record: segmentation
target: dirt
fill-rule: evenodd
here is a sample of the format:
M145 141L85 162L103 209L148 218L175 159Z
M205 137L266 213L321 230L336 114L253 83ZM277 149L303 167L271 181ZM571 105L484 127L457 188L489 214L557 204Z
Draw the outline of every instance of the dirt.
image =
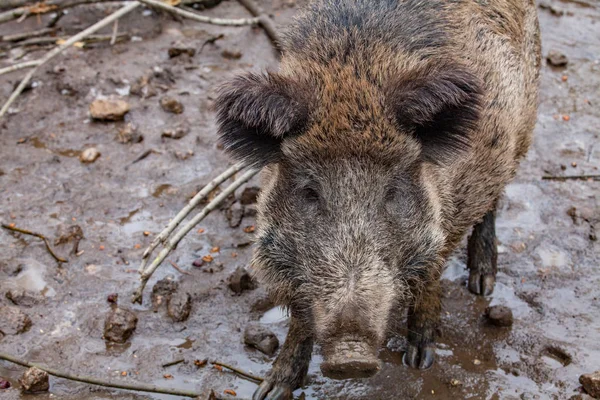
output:
M140 382L200 392L234 390L239 398L250 398L257 385L224 371L194 365L194 360L216 359L261 376L269 370L272 359L243 344L243 331L249 322L260 322L284 342L288 318L278 309L270 309L262 288L235 294L226 286L229 275L249 263L254 221L252 207L238 207L232 229L223 210L215 211L184 239L149 283L142 306L130 305L129 298L137 284L137 268L144 248L198 189L229 166L231 161L218 148L212 104L216 86L237 72L277 67L277 58L266 35L258 28L219 27L184 21L140 8L119 21L119 29L133 39L111 46L105 42L70 50L37 73L29 90L23 93L0 124L0 220L45 234L52 242L77 224L83 233L75 254L70 254L74 242L58 243L54 250L70 261L58 266L39 239L0 230L0 305L21 308L33 321L27 333L0 336L0 351L69 372L122 382ZM600 356L600 248L595 231L600 223L600 182L580 180L552 181L540 179L544 175L597 175L600 164L600 35L600 7L592 0L545 0L540 12L544 57L553 49L569 59L567 67L543 66L539 114L535 141L514 182L507 188L498 213L499 269L497 288L489 299L476 298L467 291L464 247L453 257L444 276L444 311L436 363L429 371L413 371L402 364L404 327L381 349L382 371L372 378L338 381L322 377L318 348L313 357L306 386L294 394L310 399L567 399L581 392L580 375L597 371ZM49 394L20 394L18 379L25 369L0 361L0 377L9 380L13 388L0 390L0 399L135 399L176 399L172 396L142 394L100 388L51 377ZM191 295L192 311L187 321L174 323L165 312L153 312L151 292L155 282L168 277L179 284L180 291ZM112 305L105 300L117 292L119 305L134 312L139 320L135 332L125 344L107 344L103 338L103 322ZM65 35L72 34L99 20L119 5L104 4L75 8L57 23ZM121 97L131 106L123 121L97 121L90 119L89 106L96 98ZM285 0L262 1L279 26L284 26L302 3ZM509 306L515 319L511 328L491 327L484 316L487 306ZM39 29L49 16L0 25L0 35ZM248 17L248 12L232 0L202 12L219 17ZM0 99L6 99L25 71L0 76ZM15 306L4 293L22 290L37 299L29 305ZM164 111L159 101L167 95L182 104L180 115ZM161 138L163 131L189 125L189 133L177 140ZM22 50L0 51L0 67L16 62ZM80 163L78 156L92 146L102 155L92 163ZM196 51L170 58L170 47L193 47ZM198 269L191 263L210 254L213 259ZM236 192L238 200L245 188L260 185L257 177ZM32 60L41 55L40 51L25 55L20 61ZM181 357L186 361L163 369L163 365ZM576 218L566 213L575 206ZM188 274L179 273L168 260ZM112 26L99 33L110 34Z

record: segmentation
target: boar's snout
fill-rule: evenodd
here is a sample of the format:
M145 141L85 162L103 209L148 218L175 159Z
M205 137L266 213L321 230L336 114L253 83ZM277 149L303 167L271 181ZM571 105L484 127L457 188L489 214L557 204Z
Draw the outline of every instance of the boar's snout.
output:
M369 344L365 341L358 341L355 339L342 339L342 340L330 346L324 348L325 361L321 364L321 370L325 376L336 379L363 378L369 377L377 373L381 367L380 362L377 357L376 347Z

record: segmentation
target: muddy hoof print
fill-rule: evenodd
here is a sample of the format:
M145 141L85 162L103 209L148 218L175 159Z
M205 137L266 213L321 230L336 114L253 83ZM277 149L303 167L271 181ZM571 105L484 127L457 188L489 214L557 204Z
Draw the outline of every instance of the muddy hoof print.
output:
M471 272L469 276L468 285L470 291L476 295L487 296L491 295L493 293L496 279L494 275L490 274L482 274L475 272Z
M418 346L413 345L409 345L409 347L403 358L403 363L408 366L416 369L425 370L431 368L433 364L435 359L434 348L430 346L426 346L420 349Z
M252 400L289 400L293 399L292 389L289 385L280 383L281 384L274 384L266 380L260 384L258 388L253 395Z

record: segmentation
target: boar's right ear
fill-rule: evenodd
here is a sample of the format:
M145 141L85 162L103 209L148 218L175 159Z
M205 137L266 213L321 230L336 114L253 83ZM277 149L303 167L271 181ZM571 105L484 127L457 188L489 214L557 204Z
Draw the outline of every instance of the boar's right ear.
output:
M220 140L226 151L232 153L234 157L256 167L260 167L279 160L281 155L281 144L284 139L299 134L306 126L308 119L308 103L302 100L302 89L298 83L289 79L273 74L258 75L253 73L236 77L220 89L219 96L215 103L219 128Z

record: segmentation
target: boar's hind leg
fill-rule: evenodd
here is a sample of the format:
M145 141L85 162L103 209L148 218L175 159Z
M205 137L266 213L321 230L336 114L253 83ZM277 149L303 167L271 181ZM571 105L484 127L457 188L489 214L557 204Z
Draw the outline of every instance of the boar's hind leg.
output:
M313 338L306 331L306 327L300 318L292 316L290 322L290 328L284 344L278 356L273 365L272 369L266 378L260 385L253 395L253 400L291 400L293 396L292 392L301 385L307 373L313 347Z
M410 307L408 313L408 349L404 356L404 363L414 368L427 369L432 366L434 359L434 354L435 348L434 343L436 333L439 323L441 308L441 290L439 278L431 281L427 282L424 288L414 306Z
M495 227L495 210L491 210L485 216L483 221L474 226L473 232L468 241L468 268L470 272L468 286L470 291L476 294L485 296L489 295L493 292L496 278L497 266L497 251Z

